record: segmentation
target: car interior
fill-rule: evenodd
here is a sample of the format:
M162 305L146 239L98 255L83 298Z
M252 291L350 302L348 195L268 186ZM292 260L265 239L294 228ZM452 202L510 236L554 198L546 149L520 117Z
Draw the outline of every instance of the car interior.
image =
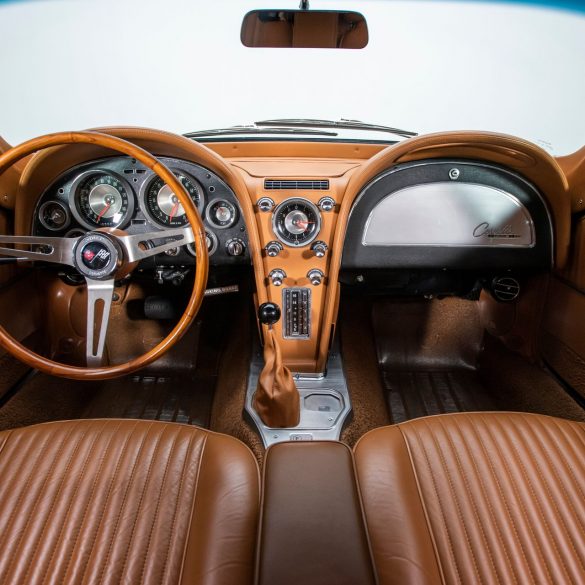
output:
M423 134L348 120L276 119L240 127L181 134L151 128L116 126L47 134L16 145L0 142L0 583L102 583L318 585L585 583L585 147L567 156L555 156L528 140L490 131L457 131ZM240 40L249 47L333 47L356 51L367 43L367 23L357 12L311 13L306 6L294 12L256 11L245 16ZM375 131L377 138L339 138L337 131Z

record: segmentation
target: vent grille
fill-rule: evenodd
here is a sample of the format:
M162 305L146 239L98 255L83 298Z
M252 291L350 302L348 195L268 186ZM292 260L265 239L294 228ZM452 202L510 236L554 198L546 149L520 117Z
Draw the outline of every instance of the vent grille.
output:
M267 190L329 190L329 180L284 180L266 179L264 182L264 188Z
M505 302L509 302L514 300L520 295L520 284L516 279L509 277L496 277L492 284L492 292L496 299Z

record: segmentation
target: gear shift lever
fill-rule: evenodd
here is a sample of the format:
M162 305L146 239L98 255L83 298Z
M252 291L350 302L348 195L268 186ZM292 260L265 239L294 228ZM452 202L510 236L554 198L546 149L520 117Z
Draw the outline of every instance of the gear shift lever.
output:
M272 326L280 320L281 312L280 307L274 303L269 302L261 304L258 310L258 318L262 324L268 327L264 329L264 357L265 365L259 377L256 392L254 396L254 408L266 426L273 428L291 428L298 425L300 418L300 397L290 370L283 364L281 351L274 331Z

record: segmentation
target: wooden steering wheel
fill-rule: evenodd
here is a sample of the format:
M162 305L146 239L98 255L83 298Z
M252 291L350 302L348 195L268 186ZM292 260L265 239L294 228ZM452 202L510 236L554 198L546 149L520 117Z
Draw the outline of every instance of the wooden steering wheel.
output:
M13 236L0 235L0 255L66 265L76 268L85 278L87 285L86 367L76 367L59 363L36 354L14 339L4 328L0 327L0 345L19 360L47 374L74 379L93 380L114 378L136 371L155 361L173 346L189 328L200 308L206 287L209 263L203 223L196 207L182 184L168 168L145 150L120 138L97 132L87 131L57 133L38 137L11 149L0 155L0 175L18 161L40 150L55 146L81 143L104 147L136 159L149 168L170 187L182 205L189 223L186 227L134 235L128 235L117 230L97 229L78 238ZM139 261L172 248L194 243L197 258L194 285L187 307L177 324L165 339L147 353L123 364L102 367L103 355L115 280L129 273ZM1 247L7 244L16 244L19 248Z

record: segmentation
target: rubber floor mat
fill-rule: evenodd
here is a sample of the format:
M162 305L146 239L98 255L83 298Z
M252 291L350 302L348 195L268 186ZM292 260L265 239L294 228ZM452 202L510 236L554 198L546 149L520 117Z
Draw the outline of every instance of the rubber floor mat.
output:
M189 424L205 427L209 427L212 403L216 380L216 376L174 377L153 377L134 377L111 381L103 384L81 418L122 418L156 420Z
M479 381L477 373L473 371L457 370L449 371L389 371L383 372L383 380L387 393L388 406L393 424L424 416L458 412L495 410L496 406L491 397Z

